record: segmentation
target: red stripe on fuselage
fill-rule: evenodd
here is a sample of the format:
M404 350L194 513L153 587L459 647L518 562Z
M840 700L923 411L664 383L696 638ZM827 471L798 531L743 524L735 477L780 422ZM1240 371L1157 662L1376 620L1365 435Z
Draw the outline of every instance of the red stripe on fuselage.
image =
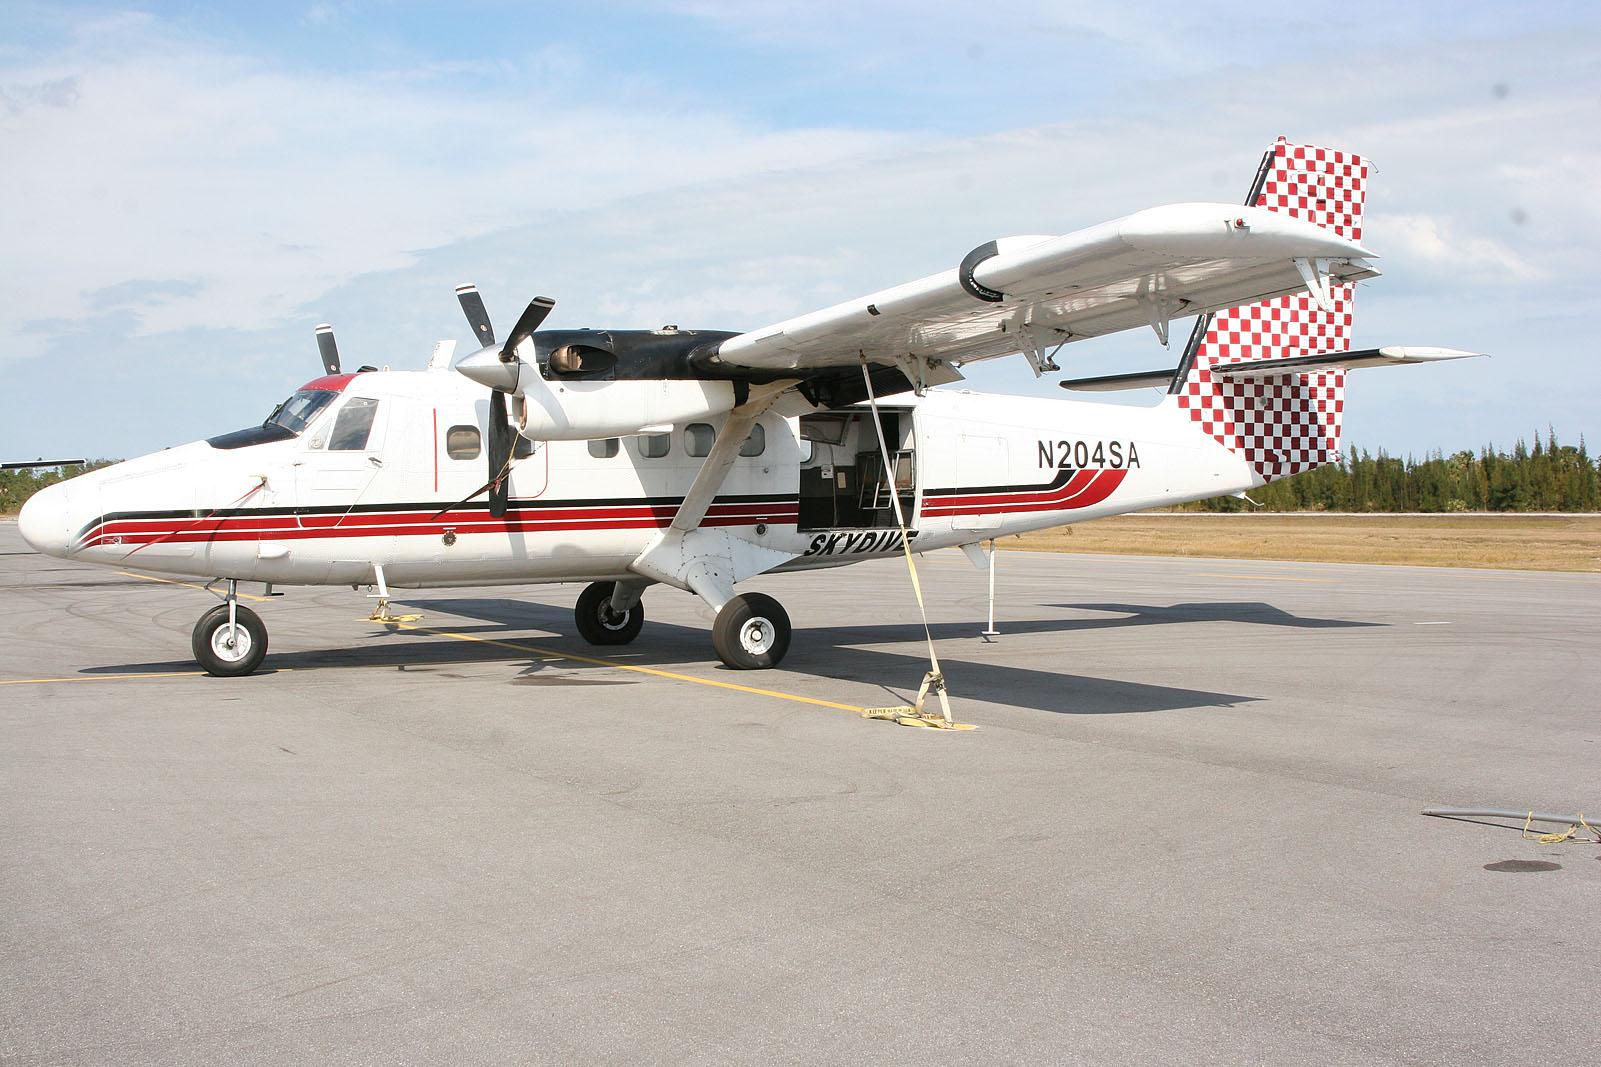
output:
M450 530L459 534L665 528L677 512L677 505L638 505L594 508L583 507L513 510L502 520L477 511L442 515L423 509L401 512L242 515L211 519L131 519L106 522L85 538L84 547L94 547L116 537L118 544L137 544L155 541L182 543L268 539L292 540L339 537L439 535ZM794 502L713 504L702 526L748 526L763 522L781 524L798 522L798 504Z
M985 495L962 495L944 496L925 501L925 513L930 507L949 508L1004 504L1041 502L1065 498L1072 495L1089 483L1100 471L1080 469L1073 472L1061 487L1038 490L1013 490Z
M1109 497L1127 475L1127 469L1077 470L1061 489L1051 491L941 498L936 502L926 501L921 516L928 518L974 514L1017 513L1078 509L1095 505Z

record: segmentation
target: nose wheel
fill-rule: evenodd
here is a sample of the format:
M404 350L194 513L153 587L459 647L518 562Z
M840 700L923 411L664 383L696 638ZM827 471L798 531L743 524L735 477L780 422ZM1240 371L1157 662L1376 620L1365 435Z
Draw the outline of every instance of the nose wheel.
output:
M202 616L193 631L192 648L196 659L208 675L230 677L248 675L259 667L267 651L268 639L266 628L255 612L236 603L226 603L213 608Z
M639 635L644 622L643 606L636 593L629 597L621 597L625 602L633 600L629 606L621 608L617 607L616 582L595 582L586 587L577 600L575 607L575 622L581 636L592 645L621 645L630 643Z
M713 644L718 657L730 668L744 670L764 669L777 666L787 653L791 636L791 625L785 609L773 598L757 592L732 597L718 613L713 626Z

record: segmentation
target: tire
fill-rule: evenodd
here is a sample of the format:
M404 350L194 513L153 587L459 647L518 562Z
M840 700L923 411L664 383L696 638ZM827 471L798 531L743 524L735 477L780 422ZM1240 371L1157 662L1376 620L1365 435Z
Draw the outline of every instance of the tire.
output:
M192 639L192 649L195 657L207 674L218 677L234 677L248 675L255 671L263 661L268 645L267 630L258 616L247 607L236 605L235 618L237 629L236 644L228 646L228 607L223 603L203 615L194 628Z
M718 614L713 627L713 646L720 660L731 669L754 670L775 667L782 661L789 647L792 628L787 614L778 601L759 592L734 596Z
M615 586L614 582L597 582L589 585L580 595L575 606L575 622L580 635L591 645L622 645L630 643L640 634L644 621L643 605L639 602L619 616L612 612L610 601Z

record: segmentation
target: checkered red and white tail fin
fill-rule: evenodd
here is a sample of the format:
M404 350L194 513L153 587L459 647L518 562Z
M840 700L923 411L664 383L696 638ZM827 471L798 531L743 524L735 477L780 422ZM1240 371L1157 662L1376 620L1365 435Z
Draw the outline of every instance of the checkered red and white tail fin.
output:
M1249 379L1213 375L1214 363L1328 353L1350 349L1353 284L1331 285L1332 311L1320 310L1310 293L1304 291L1222 311L1212 317L1184 381L1178 386L1178 407L1224 447L1243 456L1269 482L1338 460L1344 399L1344 370L1336 369ZM1264 160L1253 204L1316 223L1356 242L1362 238L1362 211L1369 166L1361 157L1325 147L1289 145L1281 136Z

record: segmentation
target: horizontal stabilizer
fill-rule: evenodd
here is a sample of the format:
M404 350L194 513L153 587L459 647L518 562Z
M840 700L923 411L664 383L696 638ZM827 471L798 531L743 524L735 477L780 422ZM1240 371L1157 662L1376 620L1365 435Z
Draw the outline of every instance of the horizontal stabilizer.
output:
M85 466L88 460L81 459L51 460L47 461L40 459L34 461L0 462L0 470L19 470L74 466Z
M1117 391L1150 387L1167 389L1176 371L1173 367L1159 370L1063 380L1060 384L1062 388L1078 391Z
M1219 361L1210 367L1212 375L1233 378L1254 378L1337 369L1346 370L1367 367L1428 363L1480 356L1484 353L1436 347L1388 346L1383 348L1308 355L1295 355L1251 360ZM1173 379L1175 368L1150 371L1065 380L1059 384L1064 388L1077 391L1116 391L1151 387L1166 388Z
M1213 374L1234 378L1255 378L1294 373L1303 373L1337 369L1346 370L1364 367L1387 366L1437 362L1484 355L1480 353L1446 348L1388 346L1384 348L1327 353L1316 355L1296 355L1250 360L1214 362L1210 368Z

